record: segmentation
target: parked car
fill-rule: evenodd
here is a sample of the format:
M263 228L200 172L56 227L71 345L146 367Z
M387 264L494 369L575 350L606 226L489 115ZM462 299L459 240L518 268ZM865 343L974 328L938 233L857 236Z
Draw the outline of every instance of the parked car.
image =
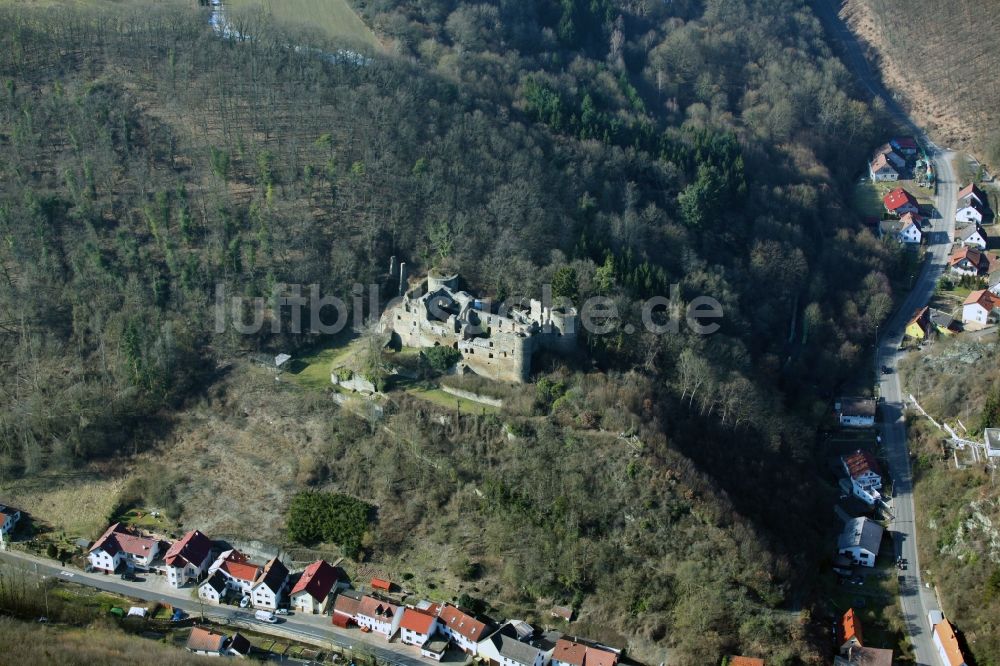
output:
M178 622L184 619L186 613L182 609L178 608L174 608L173 613L171 618L171 622Z
M275 614L281 616L285 616L289 615L289 610L284 608L280 608L275 611Z
M277 623L278 620L272 612L264 610L259 610L255 612L254 618L260 621L270 623Z
M240 600L239 604L240 608L246 608L250 605L251 600L250 596L245 596Z

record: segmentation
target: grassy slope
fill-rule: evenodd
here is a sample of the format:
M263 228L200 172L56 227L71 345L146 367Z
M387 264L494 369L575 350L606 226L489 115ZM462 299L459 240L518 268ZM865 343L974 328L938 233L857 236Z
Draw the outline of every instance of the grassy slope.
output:
M226 4L237 10L262 7L279 21L298 27L307 27L321 30L333 38L342 38L359 41L369 45L376 45L376 37L345 0L227 0Z
M179 649L163 645L151 640L126 635L113 628L102 628L97 625L83 629L41 625L0 617L0 661L11 664L20 663L38 666L67 666L132 664L150 661L163 666L171 666L196 663L213 663L211 658L197 657Z
M985 3L968 0L941 2L937 0L849 0L846 13L854 30L875 47L882 60L883 75L892 86L902 92L913 113L943 140L958 143L982 156L985 142L1000 133L1000 85L995 74L1000 63L1000 42L991 38L1000 27L1000 15L994 2Z

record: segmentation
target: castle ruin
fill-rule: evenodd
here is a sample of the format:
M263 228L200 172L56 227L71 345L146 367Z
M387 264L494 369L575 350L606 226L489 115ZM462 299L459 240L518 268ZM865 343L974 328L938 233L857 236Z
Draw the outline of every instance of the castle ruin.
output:
M573 307L554 308L538 300L530 300L528 309L518 306L495 309L488 300L481 300L458 288L459 278L457 274L441 275L431 271L426 278L408 290L382 314L381 328L385 332L392 331L394 340L408 347L422 348L448 345L461 353L459 367L494 380L521 383L529 379L533 355L539 350L546 349L562 353L571 353L576 345L577 314Z

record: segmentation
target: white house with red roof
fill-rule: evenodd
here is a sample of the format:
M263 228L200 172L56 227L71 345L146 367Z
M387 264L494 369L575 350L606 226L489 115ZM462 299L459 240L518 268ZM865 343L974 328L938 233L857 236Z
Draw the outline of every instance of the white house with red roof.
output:
M261 567L250 563L247 556L235 549L231 549L221 553L209 568L209 574L220 572L225 579L228 588L242 595L249 595L251 590L261 573Z
M898 234L899 241L906 244L915 244L919 245L922 241L923 237L922 226L921 228L922 218L918 214L912 213L906 213L900 219L900 228Z
M143 536L127 528L119 523L114 523L106 531L92 546L88 554L88 560L91 566L96 570L112 573L123 563L148 567L160 552L161 543L159 539Z
M989 257L983 252L976 248L965 246L957 249L950 257L948 261L950 272L958 275L969 276L978 276L988 273L990 264Z
M945 666L967 666L967 661L960 647L954 628L947 619L942 619L932 627L933 639L934 644L937 649L941 663Z
M290 594L290 605L294 610L305 613L325 613L331 594L337 583L338 577L337 570L324 560L320 559L308 566L300 575Z
M440 626L438 618L434 615L426 611L414 608L404 608L399 626L400 630L400 639L402 643L421 647L436 633Z
M404 609L402 606L366 594L360 601L354 618L356 624L369 630L374 633L379 633L385 636L388 641L398 630Z
M902 188L895 188L884 196L883 200L886 210L891 213L901 216L907 213L919 213L919 206L916 199L908 192Z
M2 542L6 535L10 533L16 524L20 519L21 515L20 511L11 507L0 504L0 540Z
M882 486L882 479L879 465L872 454L866 451L857 450L853 453L842 457L841 461L844 469L851 481L853 494L870 505L874 505L880 498L879 490Z
M978 290L970 293L963 304L962 322L969 328L982 328L997 320L1000 309L1000 297L989 290Z
M281 602L287 589L289 577L289 571L278 558L274 557L267 562L256 580L251 587L250 596L254 608L277 609Z
M483 640L487 632L487 624L458 608L446 603L439 612L439 617L442 623L442 630L451 640L454 644L465 652L471 654L477 654L479 642Z
M551 666L617 666L620 655L620 651L575 637L563 637L557 641L551 657Z
M196 581L206 572L212 561L212 542L207 536L197 530L192 530L168 549L164 558L167 581L170 586L176 588L182 587L190 581Z

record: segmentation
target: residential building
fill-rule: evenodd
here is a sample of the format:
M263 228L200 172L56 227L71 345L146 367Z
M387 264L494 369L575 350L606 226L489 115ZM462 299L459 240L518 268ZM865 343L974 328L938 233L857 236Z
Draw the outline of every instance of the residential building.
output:
M893 653L891 649L887 649L867 647L853 647L848 649L845 654L836 656L834 660L834 666L893 666Z
M6 505L0 504L0 539L11 532L21 517L20 511Z
M913 317L907 324L904 330L906 337L919 341L925 340L930 338L934 330L934 325L931 319L930 308L926 306L916 311Z
M964 223L973 222L978 224L983 222L988 216L988 209L973 199L966 205L960 206L956 211L955 219L957 223Z
M458 608L446 603L441 609L439 617L443 625L442 630L458 648L469 654L476 654L478 650L478 644L485 636L487 632L487 624Z
M479 644L478 655L489 662L490 666L543 666L548 661L546 651L529 642L534 633L534 628L527 624L527 633L519 630L518 626L526 623L509 622L498 629Z
M443 658L449 644L449 640L447 636L442 633L436 633L429 638L421 647L421 656L440 662Z
M366 594L360 601L354 620L361 627L366 628L375 633L383 634L387 639L391 639L398 629L403 612L403 607Z
M906 213L900 219L901 227L898 233L898 240L905 244L914 244L919 245L923 239L923 235L921 222L922 218L918 215L913 213Z
M872 181L877 182L893 182L899 180L899 171L890 163L885 154L878 154L869 162L869 174Z
M969 247L961 247L956 250L949 259L949 269L951 273L964 276L977 276L986 274L989 269L989 259L985 253L975 248Z
M356 623L355 618L357 615L361 600L361 596L352 590L342 590L336 597L334 601L333 610L331 614L332 624L345 628Z
M878 554L883 532L881 525L865 517L857 517L847 521L838 541L838 553L850 557L854 564L869 567L873 567Z
M835 407L840 425L852 427L871 427L875 425L876 405L875 399L855 397L843 397L835 403Z
M556 642L551 658L551 666L617 666L621 651L575 637L563 637Z
M916 155L919 149L919 146L916 140L910 136L894 137L890 142L890 144L894 151L904 156L911 156Z
M872 162L879 157L883 157L897 170L904 168L906 164L905 158L900 154L898 154L890 143L886 143L879 147L872 156Z
M255 608L275 610L280 605L288 585L289 573L287 567L275 556L267 563L250 589L251 602Z
M305 613L324 613L326 609L338 579L337 570L324 560L320 559L308 566L299 577L290 594L290 604L293 609Z
M754 658L742 656L731 656L728 662L728 666L765 666L765 660L758 658Z
M933 627L933 641L937 649L941 662L945 666L967 666L967 662L959 645L958 640L953 627L947 619L943 619Z
M436 616L421 610L413 608L405 608L400 621L400 639L402 643L421 647L439 630L440 625Z
M227 587L242 596L249 595L261 572L261 567L250 563L246 555L233 548L220 554L209 569L209 573L221 572L225 578Z
M984 431L984 437L985 451L988 458L1000 458L1000 428L986 428Z
M901 216L907 213L920 213L919 204L914 196L902 188L897 188L892 190L883 197L883 202L887 211L898 216Z
M226 576L220 571L216 570L204 581L201 584L198 589L198 597L211 603L217 604L221 603L225 596L228 589L227 580Z
M253 649L249 640L237 632L232 637L226 646L227 652L231 655L244 658L250 656Z
M962 320L966 327L975 328L981 328L997 321L1000 304L1000 297L992 292L984 289L971 292L963 303Z
M841 654L845 654L852 648L863 647L862 634L862 629L860 621L855 614L853 608L849 608L843 615L840 622L837 626L837 634L836 643Z
M182 587L190 581L197 581L207 570L211 563L212 543L210 539L198 530L189 531L181 540L176 542L168 549L164 558L167 581L170 586L176 588Z
M881 472L877 462L872 454L865 451L858 450L841 458L842 465L851 482L853 494L870 506L880 500L879 492L882 486Z
M201 627L193 627L186 644L186 649L191 652L199 655L208 656L221 656L224 652L224 647L226 643L226 636Z
M961 331L961 324L956 320L946 313L932 309L930 312L930 318L936 332L943 335L952 335Z
M989 239L985 230L979 222L969 222L956 226L955 238L955 242L985 251L988 247Z
M160 552L161 542L157 538L143 536L123 526L118 522L109 527L103 535L92 545L88 554L88 560L93 569L109 573L115 572L123 563L130 566L148 567Z
M989 201L985 193L981 190L973 183L960 190L957 196L957 206L967 205L971 203L976 203L985 208L989 208Z

